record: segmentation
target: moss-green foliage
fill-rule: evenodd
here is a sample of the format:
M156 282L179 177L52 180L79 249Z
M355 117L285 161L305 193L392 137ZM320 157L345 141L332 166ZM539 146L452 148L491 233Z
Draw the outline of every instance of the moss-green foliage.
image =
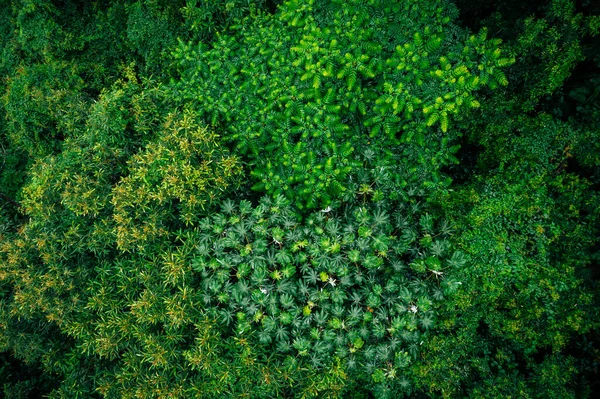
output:
M191 112L184 112L182 116L170 114L165 122L164 130L155 142L149 143L143 151L133 156L129 161L128 175L122 178L113 191L111 201L115 208L113 217L117 227L116 237L119 249L136 249L142 252L151 240L168 235L169 224L178 223L187 226L198 221L201 214L213 204L220 194L227 191L232 180L239 179L242 169L239 160L234 156L230 156L220 146L217 140L218 136L199 123ZM76 186L79 192L67 194L71 197L87 200L86 190L93 190L93 187ZM73 211L86 215L95 211L86 207L87 201Z
M241 167L237 159L228 155L226 149L220 148L215 136L196 122L194 115L186 111L177 113L159 87L139 84L129 70L129 75L100 96L76 138L66 139L61 154L42 158L31 168L29 180L23 189L22 211L30 218L17 232L3 237L2 282L11 288L2 299L4 315L14 321L3 325L3 348L13 350L17 357L40 362L48 371L62 375L64 394L71 398L77 390L88 396L95 388L91 382L95 377L92 371L72 376L76 369L91 360L72 345L66 345L69 336L80 337L77 325L89 323L83 312L89 293L81 288L96 282L101 265L114 262L117 248L130 249L132 239L137 238L136 244L150 253L160 252L156 246L174 239L169 235L185 225L185 216L193 209L197 218L201 211L199 202L194 203L193 197L200 198L206 212L211 206L210 195L215 199L239 178ZM140 229L129 219L147 215ZM148 214L150 208L156 212Z
M0 133L0 383L1 397L98 398L323 398L480 397L575 398L594 397L600 357L599 275L600 94L600 9L592 2L494 0L483 8L461 1L433 0L271 1L138 0L105 2L0 0L0 86L2 99Z
M220 37L210 49L191 43L182 43L175 54L178 59L181 82L176 86L183 98L193 103L212 125L223 128L227 139L252 160L252 174L259 181L253 188L276 195L283 193L301 207L325 207L345 194L366 152L370 151L384 166L391 153L415 158L414 166L425 163L444 163L445 159L426 154L430 140L437 144L448 129L453 118L463 118L466 110L480 106L471 94L475 89L508 84L501 69L513 61L502 56L496 40L486 40L486 31L469 37L452 22L457 9L442 1L406 1L397 4L383 1L318 3L290 1L284 4L277 15L263 19L230 35Z

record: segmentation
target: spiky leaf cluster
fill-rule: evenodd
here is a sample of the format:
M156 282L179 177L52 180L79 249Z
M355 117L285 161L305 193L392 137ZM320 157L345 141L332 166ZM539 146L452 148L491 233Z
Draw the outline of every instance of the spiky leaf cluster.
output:
M284 198L280 196L275 199L264 197L256 208L243 201L239 204L229 200L222 203L221 212L203 220L198 231L189 238L196 246L190 263L199 283L200 306L226 330L239 337L248 337L261 348L275 347L278 356L293 355L317 369L340 357L348 371L368 381L393 384L401 380L402 372L418 354L420 343L435 324L436 304L455 289L458 283L445 279L446 269L457 263L460 253L452 251L448 240L448 226L428 213L420 213L419 207L399 207L395 212L379 207L349 207L341 211L316 211L302 222Z

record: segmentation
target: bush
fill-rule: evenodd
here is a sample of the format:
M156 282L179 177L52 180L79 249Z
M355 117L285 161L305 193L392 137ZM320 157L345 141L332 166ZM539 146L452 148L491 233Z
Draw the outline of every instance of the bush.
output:
M450 162L443 155L447 149L437 147L448 130L452 118L463 118L467 110L480 106L471 93L481 87L496 87L507 83L501 69L513 61L502 57L497 40L487 40L485 31L470 37L452 22L457 10L446 2L436 1L392 3L382 1L321 3L289 1L282 5L277 15L264 18L219 38L211 48L182 42L174 54L179 63L180 82L176 85L180 98L193 103L198 111L216 128L224 130L226 139L249 158L256 183L253 188L275 195L284 194L300 208L324 208L344 195L368 153L386 167L394 163L388 160L394 154L414 160L411 165L435 164L425 169L433 180L440 180L436 167ZM436 125L440 130L427 128Z

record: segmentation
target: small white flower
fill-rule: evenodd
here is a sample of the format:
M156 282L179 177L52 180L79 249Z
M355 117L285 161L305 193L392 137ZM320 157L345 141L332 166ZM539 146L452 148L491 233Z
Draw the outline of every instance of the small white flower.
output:
M335 287L337 282L333 277L329 277L328 281L328 285L329 284L333 287Z
M418 307L416 305L412 305L409 307L409 311L413 313L417 313L418 311Z
M438 276L438 277L443 275L444 274L443 271L430 270L434 275Z
M328 207L320 211L324 213L328 213L332 211L332 209L329 205Z
M262 287L260 287L260 290L263 294L268 295L268 290L266 288Z
M394 368L390 368L385 372L385 376L388 378L393 379L396 377L396 370Z

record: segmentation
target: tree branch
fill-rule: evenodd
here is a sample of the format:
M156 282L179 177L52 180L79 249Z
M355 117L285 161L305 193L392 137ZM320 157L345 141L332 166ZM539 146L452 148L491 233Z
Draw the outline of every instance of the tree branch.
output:
M5 194L6 193L0 192L0 197L1 197L6 201L14 205L15 207L20 208L21 206L21 204L17 202Z

